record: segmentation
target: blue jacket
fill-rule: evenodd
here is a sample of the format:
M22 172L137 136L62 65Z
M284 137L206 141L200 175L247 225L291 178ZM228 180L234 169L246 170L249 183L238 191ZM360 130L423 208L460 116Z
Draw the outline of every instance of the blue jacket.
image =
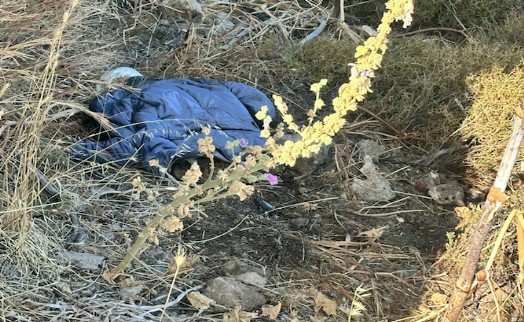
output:
M90 103L90 110L103 114L111 123L115 131L109 133L110 140L95 142L87 139L79 142L72 148L73 157L79 159L88 159L99 163L114 162L120 165L139 165L152 172L157 173L155 169L149 166L149 161L155 159L165 168L178 161L199 156L197 140L205 136L201 131L204 127L211 127L210 135L216 148L215 157L225 161L231 161L233 157L241 152L242 147L238 146L233 151L226 148L226 142L243 139L250 145L264 146L265 140L260 135L261 123L253 116L264 106L268 106L268 114L274 119L276 114L273 104L263 93L252 87L232 81L222 82L204 79L168 79L164 80L142 80L133 85L138 90L134 91L117 89L99 96Z

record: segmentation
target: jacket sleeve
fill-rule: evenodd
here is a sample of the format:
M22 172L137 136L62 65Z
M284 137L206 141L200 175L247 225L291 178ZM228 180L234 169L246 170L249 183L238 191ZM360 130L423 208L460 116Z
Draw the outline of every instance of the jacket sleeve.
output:
M73 158L81 160L87 160L99 163L108 163L113 162L119 165L127 165L137 163L133 161L138 151L130 140L119 137L115 137L105 141L94 142L90 140L83 140L75 144L71 149L71 154Z

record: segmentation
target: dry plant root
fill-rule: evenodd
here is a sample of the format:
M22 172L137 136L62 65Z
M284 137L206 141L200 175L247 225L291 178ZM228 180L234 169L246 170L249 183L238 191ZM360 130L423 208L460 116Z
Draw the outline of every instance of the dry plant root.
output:
M475 274L482 249L491 228L493 216L501 207L507 198L504 192L517 158L524 135L522 112L522 108L518 108L517 115L514 120L512 132L507 144L498 172L493 185L488 195L474 235L472 239L470 248L463 265L462 271L456 282L454 294L452 296L444 317L444 321L457 321L465 301L470 291Z

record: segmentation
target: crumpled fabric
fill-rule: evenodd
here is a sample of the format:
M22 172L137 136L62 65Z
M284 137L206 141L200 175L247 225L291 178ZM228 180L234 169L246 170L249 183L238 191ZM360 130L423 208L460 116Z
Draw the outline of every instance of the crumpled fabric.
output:
M243 148L238 145L233 149L227 149L226 144L231 141L241 140L251 146L263 146L266 141L260 135L262 123L255 118L255 114L264 106L268 107L267 114L274 119L277 115L274 106L269 98L260 91L252 87L238 82L201 79L174 79L156 80L132 79L131 84L136 90L119 88L98 96L89 105L91 111L103 114L110 122L114 130L108 133L110 138L104 141L83 140L72 146L72 154L74 158L94 161L98 163L112 162L121 165L138 165L153 173L158 173L157 167L151 167L148 161L157 160L162 167L168 168L179 161L202 156L198 149L198 139L205 137L201 129L208 127L216 149L214 157L227 162L232 161L233 157L239 154Z

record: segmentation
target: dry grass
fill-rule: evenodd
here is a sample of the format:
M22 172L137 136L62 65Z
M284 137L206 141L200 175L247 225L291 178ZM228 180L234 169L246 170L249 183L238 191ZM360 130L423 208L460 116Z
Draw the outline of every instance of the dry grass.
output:
M86 103L95 93L96 80L107 69L118 66L132 66L153 77L206 77L237 80L286 96L298 118L312 100L308 84L330 76L330 86L324 94L331 97L348 73L347 63L352 60L354 44L344 29L334 22L323 36L300 48L293 44L316 28L328 15L328 10L316 1L276 1L267 3L202 1L204 17L158 2L130 1L131 6L121 8L113 1L81 1L72 9L68 1L2 1L0 8L0 302L3 318L21 320L67 320L90 321L121 316L138 321L158 319L172 281L171 260L178 249L183 246L189 253L188 264L181 273L173 290L178 293L202 282L213 275L221 257L235 251L234 247L200 235L199 227L216 234L245 236L238 226L254 219L247 217L237 220L238 208L222 205L223 215L236 224L225 231L207 225L206 214L199 209L190 223L196 230L193 240L182 239L181 235L160 235L160 246L150 245L130 267L130 278L120 282L144 284L142 295L135 302L123 301L116 288L101 282L99 273L70 267L60 259L59 253L69 248L106 256L108 266L116 265L146 221L157 211L129 184L138 174L161 199L169 200L173 189L136 169L73 162L66 152L70 144L91 134L80 115L86 112ZM428 260L413 250L370 241L356 243L339 241L345 232L331 216L330 205L323 207L322 230L305 237L292 231L277 229L281 224L277 219L259 220L247 235L261 231L257 238L271 246L283 241L283 250L304 254L304 263L286 263L277 273L267 297L295 309L301 317L313 315L314 292L320 290L339 300L342 306L352 304L355 290L361 285L373 295L365 300L364 319L372 320L404 316L410 313L389 304L397 297L416 304L425 284L449 292L449 279L425 266ZM402 130L423 137L430 147L442 145L457 130L465 111L457 108L457 100L467 105L465 75L490 66L494 60L512 67L522 56L522 50L488 44L495 37L487 35L459 48L438 38L412 37L394 40L391 54L377 80L377 89L365 106ZM352 142L340 137L341 168L317 179L311 186L351 180L354 174L345 161L351 159ZM85 245L66 245L65 240L72 230L68 215L80 210L83 224L91 240ZM383 139L389 136L379 121L361 121L360 126L346 129L347 136L358 134ZM441 271L450 271L464 250L458 241L443 257ZM343 209L340 213L343 219L360 230L369 229L371 224L357 220ZM184 306L181 315L165 317L174 320L199 319L198 313ZM280 193L294 202L313 200L314 196L291 195L283 189ZM516 303L521 295L512 289L501 303ZM427 207L422 199L412 208L414 216ZM513 43L520 32L508 32L507 43ZM467 221L462 239L468 237L471 224ZM420 320L436 312L421 311ZM501 258L499 267L514 267ZM322 190L317 199L333 197ZM445 119L444 123L426 122L434 118ZM211 320L222 318L217 314L205 316ZM300 215L309 215L311 211L299 210ZM391 211L378 207L376 213ZM515 22L505 28L517 28ZM259 255L270 259L273 254ZM50 193L53 186L59 194Z
M470 166L472 172L477 174L480 180L492 181L501 159L505 144L509 138L514 115L524 100L524 90L522 86L524 79L524 66L518 66L512 69L499 67L489 70L485 70L480 73L469 78L470 91L474 96L474 102L460 130L463 136L473 138L475 145L471 150L466 160ZM522 156L516 161L522 163Z

